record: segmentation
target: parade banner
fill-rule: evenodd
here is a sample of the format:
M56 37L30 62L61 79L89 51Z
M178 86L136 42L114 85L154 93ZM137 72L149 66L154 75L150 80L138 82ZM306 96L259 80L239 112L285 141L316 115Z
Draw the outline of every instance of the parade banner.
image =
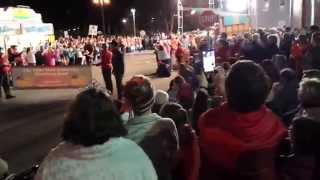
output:
M92 72L90 66L70 66L68 67L17 67L13 68L13 77L14 87L17 89L47 89L68 88L81 88L85 87L92 82Z

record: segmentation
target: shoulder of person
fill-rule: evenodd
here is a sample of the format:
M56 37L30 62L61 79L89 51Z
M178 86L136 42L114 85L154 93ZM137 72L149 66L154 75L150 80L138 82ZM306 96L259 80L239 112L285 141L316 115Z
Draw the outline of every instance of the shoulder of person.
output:
M209 122L211 126L215 124L216 122L217 121L223 117L220 117L226 114L224 113L231 113L226 110L227 109L226 105L220 105L220 106L213 108L210 109L206 112L201 115L199 121L199 125L198 123L199 128L205 126L206 126Z
M161 120L160 118L156 124L158 126L165 128L165 127L171 129L176 129L175 124L173 120L169 118L161 118Z

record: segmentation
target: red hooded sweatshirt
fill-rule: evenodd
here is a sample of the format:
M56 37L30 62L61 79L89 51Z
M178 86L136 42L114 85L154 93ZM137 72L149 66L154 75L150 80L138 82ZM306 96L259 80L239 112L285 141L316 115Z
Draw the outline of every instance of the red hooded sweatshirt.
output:
M202 116L199 121L200 141L200 146L202 151L212 166L232 170L236 168L236 163L238 159L244 152L266 148L274 147L276 145L286 136L287 130L280 120L267 108L264 106L258 111L250 113L238 113L231 111L227 104L224 104L217 108L210 110L204 114Z

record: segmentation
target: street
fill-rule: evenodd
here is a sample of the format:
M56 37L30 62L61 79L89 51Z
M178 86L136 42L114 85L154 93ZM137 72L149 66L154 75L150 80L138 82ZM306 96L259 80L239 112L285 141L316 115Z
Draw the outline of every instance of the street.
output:
M59 143L60 139L60 134L62 127L64 115L70 102L80 90L78 89L62 89L58 90L22 90L12 91L17 98L9 101L3 100L0 101L0 157L7 161L9 164L11 172L19 172L40 162L49 151ZM126 72L124 82L125 82L131 77L136 74L140 74L149 75L156 88L165 90L168 88L170 78L159 78L150 76L152 74L156 71L156 65L155 58L151 51L141 52L143 53L128 54L126 57ZM100 84L104 85L99 67L93 67L93 76Z

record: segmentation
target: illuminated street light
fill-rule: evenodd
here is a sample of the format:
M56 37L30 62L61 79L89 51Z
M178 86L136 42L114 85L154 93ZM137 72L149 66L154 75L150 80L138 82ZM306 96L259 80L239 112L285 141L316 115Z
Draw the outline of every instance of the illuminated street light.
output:
M190 13L191 15L195 15L196 14L196 10L193 9Z
M122 21L123 24L126 24L127 23L127 19L123 18Z
M95 5L99 5L101 10L102 23L102 27L104 35L106 34L105 19L104 6L110 5L111 4L111 0L93 0L93 2Z
M135 18L136 13L136 9L133 8L129 11L131 11L133 18L133 23L134 37L136 37L136 16Z

